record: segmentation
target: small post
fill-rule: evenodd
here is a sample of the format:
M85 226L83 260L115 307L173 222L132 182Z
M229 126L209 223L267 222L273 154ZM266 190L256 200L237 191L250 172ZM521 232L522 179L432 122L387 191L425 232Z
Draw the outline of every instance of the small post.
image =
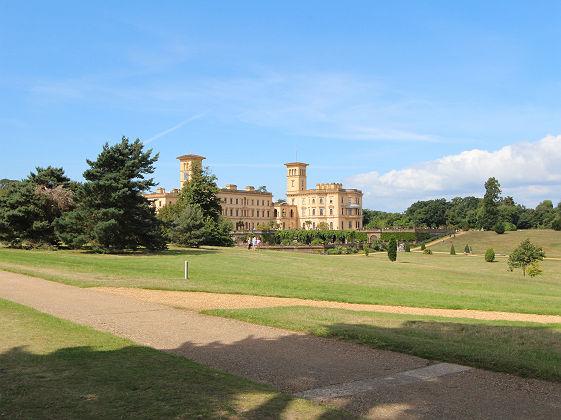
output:
M188 279L188 261L185 261L184 274L184 278L187 279Z

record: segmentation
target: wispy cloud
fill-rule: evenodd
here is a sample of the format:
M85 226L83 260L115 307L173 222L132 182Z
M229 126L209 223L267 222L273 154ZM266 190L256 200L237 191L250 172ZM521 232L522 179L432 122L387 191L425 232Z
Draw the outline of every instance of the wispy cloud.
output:
M145 141L144 140L144 144L148 144L180 128L186 124L193 121L201 118L205 116L205 115L206 114L202 113L191 117L170 128L167 129L151 137Z
M561 136L549 136L537 142L522 142L506 146L496 151L491 151L475 149L425 162L406 168L393 170L383 174L376 172L357 174L345 180L350 184L360 186L367 194L366 200L373 208L387 208L397 210L403 210L414 201L439 197L452 197L458 195L473 195L482 196L484 182L490 177L495 177L501 183L504 195L512 195L518 201L532 206L545 199L561 201Z

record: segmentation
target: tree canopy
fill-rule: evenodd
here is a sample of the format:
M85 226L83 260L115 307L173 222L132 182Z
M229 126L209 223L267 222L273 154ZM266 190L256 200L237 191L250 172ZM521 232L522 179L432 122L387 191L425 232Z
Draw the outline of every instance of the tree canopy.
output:
M525 239L527 240L522 241L519 246L512 251L509 256L507 263L511 272L515 268L521 268L524 276L525 276L527 267L534 262L541 261L545 257L545 253L542 248L531 243L529 239Z
M119 144L110 146L107 142L95 161L86 160L90 167L82 174L86 181L76 192L77 209L65 214L58 222L56 227L60 239L70 247L78 248L88 244L97 252L119 252L129 249L134 250L142 246L152 250L165 248L165 242L162 235L159 221L155 216L155 211L141 194L155 185L153 179L144 177L154 171L154 165L159 155L151 156L153 150L143 151L143 145L138 138L132 143L124 136Z
M4 183L5 189L4 193L0 195L0 240L9 242L11 246L20 246L24 241L37 245L44 244L55 245L59 242L55 232L55 221L65 212L74 207L73 194L72 189L76 188L76 184L66 177L62 168L55 168L50 166L46 168L37 167L35 172L31 172L29 176L20 182L9 181Z

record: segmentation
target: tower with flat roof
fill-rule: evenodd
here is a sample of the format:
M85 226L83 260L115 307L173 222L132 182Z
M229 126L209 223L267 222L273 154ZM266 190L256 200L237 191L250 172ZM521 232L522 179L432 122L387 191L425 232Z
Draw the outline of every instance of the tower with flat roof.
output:
M202 161L206 158L198 155L188 154L189 155L184 155L176 158L180 161L180 188L182 188L185 181L191 179L194 167L197 167L202 170Z

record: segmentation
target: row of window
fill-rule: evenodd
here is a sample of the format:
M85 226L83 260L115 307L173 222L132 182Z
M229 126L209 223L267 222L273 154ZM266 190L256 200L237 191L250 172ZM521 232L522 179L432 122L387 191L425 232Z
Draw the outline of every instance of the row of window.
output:
M341 209L341 214L344 215L359 215L361 214L361 210L359 209ZM312 207L310 214L308 215L312 216L316 216L316 209ZM319 215L322 216L324 215L324 210L323 208L319 208ZM306 216L307 210L306 208L302 208L302 216ZM331 207L329 210L329 215L332 216L333 214L333 210Z
M310 204L315 204L316 202L316 198L311 198L310 200L309 198ZM355 204L360 204L360 198L356 196L355 200ZM319 203L319 204L323 204L324 202L323 196L318 199ZM352 204L352 197L347 197L347 200L348 204ZM329 200L329 204L333 204L333 197L329 197L328 200ZM302 198L302 203L303 205L307 204L306 199L307 198ZM296 205L296 199L292 197L292 205ZM341 203L345 204L344 203L344 197L341 198Z
M263 206L268 206L268 207L272 206L272 202L267 200L251 199L251 200L244 197L245 198L229 198L229 205L230 204L252 205ZM228 203L228 198L222 198L221 202L225 203Z
M266 218L270 218L270 210L266 210L242 209L222 208L222 216L239 217L249 217Z

